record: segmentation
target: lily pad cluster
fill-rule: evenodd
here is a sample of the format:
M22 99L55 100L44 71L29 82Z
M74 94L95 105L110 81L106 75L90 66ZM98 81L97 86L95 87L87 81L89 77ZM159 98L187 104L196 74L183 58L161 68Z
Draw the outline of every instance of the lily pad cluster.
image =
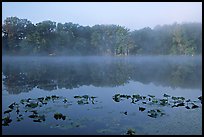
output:
M56 113L55 112L54 117L56 120L60 119L65 120L66 118L66 116L61 113Z
M94 104L98 101L95 101L95 98L98 98L94 96L84 95L82 96L74 96L75 99L78 99L77 103L80 105L89 104L90 103Z
M31 98L25 99L21 99L19 103L14 102L9 105L7 110L4 111L4 114L8 115L3 118L2 119L2 125L5 126L10 126L8 125L12 122L11 115L10 113L14 113L13 112L17 114L16 121L19 122L24 119L23 116L26 113L28 113L28 118L30 118L34 121L32 122L41 122L45 121L45 117L47 117L43 114L39 114L39 113L36 109L48 104L48 102L52 101L53 102L57 100L63 98L55 95L51 95L53 96L49 96L37 98L35 99Z
M69 100L65 97L54 95L50 95L52 96L48 96L36 98L21 99L18 103L14 102L9 105L7 110L3 111L6 116L2 118L2 125L5 126L9 126L9 125L14 119L11 118L11 114L9 113L15 113L17 114L16 121L19 122L24 119L23 116L27 115L28 117L28 118L32 119L33 122L44 122L46 119L46 115L39 112L40 108L42 108L48 104L52 102L53 103L58 103L63 102L66 106L66 104L71 105ZM74 98L78 99L77 104L88 104L90 103L95 104L96 101L95 100L96 97L87 95L82 95L84 96L74 96ZM61 120L59 119L65 120L67 116L66 116L61 113L58 112L53 114L53 118L57 119L55 120Z
M142 106L139 106L139 111L144 112L146 109L145 105L149 105L153 107L153 106L157 106L158 108L159 109L155 109L147 110L147 112L149 117L156 118L159 116L161 116L165 115L165 112L158 107L170 106L172 107L170 108L179 107L185 106L186 109L192 109L199 108L199 106L195 104L196 102L198 103L200 99L201 105L202 103L202 96L198 97L199 100L192 101L189 99L186 100L184 97L177 97L166 94L163 94L163 98L156 98L155 95L150 95L144 96L137 94L130 95L120 94L115 94L112 98L115 102L119 102L124 100L127 99L131 99L131 103L135 104L139 104ZM127 112L126 110L126 114L127 116Z
M157 118L158 116L162 116L166 114L161 110L159 109L153 109L148 111L148 116L153 118Z
M42 115L38 114L37 110L32 110L29 112L32 112L32 114L28 116L29 118L33 119L33 122L40 122L45 121L45 115Z

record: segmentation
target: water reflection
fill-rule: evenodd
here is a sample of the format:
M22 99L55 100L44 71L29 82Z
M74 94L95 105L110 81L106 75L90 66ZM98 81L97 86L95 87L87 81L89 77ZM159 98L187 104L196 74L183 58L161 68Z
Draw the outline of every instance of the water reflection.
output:
M92 85L98 87L113 87L126 84L131 80L140 82L144 84L153 83L157 85L170 86L174 88L178 87L185 88L196 88L201 89L202 75L201 57L176 57L170 59L169 57L155 58L157 57L145 58L140 57L118 58L99 57L91 58L89 57L77 58L25 58L5 57L7 58L3 58L3 63L2 68L3 74L2 79L6 90L11 94L18 94L22 92L28 92L36 87L40 89L51 91L56 89L60 89L64 88L69 89L77 88L84 85Z

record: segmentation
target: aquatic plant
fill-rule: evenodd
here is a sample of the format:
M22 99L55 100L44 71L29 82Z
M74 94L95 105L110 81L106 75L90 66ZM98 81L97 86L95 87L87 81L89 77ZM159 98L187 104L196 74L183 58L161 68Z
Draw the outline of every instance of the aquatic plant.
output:
M120 94L116 94L111 98L116 102L120 102Z
M56 120L61 119L65 120L66 118L66 116L61 113L56 113L55 112L54 117Z
M153 109L148 111L148 116L154 118L158 118L156 117L161 116L165 115L165 113L158 109Z
M12 109L7 109L9 110L4 111L4 114L12 112Z
M197 98L201 101L201 105L202 103L202 96L201 96Z
M190 108L194 109L199 107L199 106L193 103L192 102L192 107Z
M87 95L82 95L84 96L74 96L75 99L79 99L77 102L77 104L81 105L88 104L89 104L90 100L92 104L95 104L94 99L98 97L91 96L91 97Z
M9 126L9 122L10 124L12 122L12 118L11 120L10 116L7 116L2 119L3 123L2 125L5 126Z
M160 105L164 106L167 105L168 105L168 100L166 99L160 99Z
M137 133L133 130L135 129L131 129L131 128L127 130L126 134L129 135L135 135Z
M143 111L147 108L140 107L139 106L139 111Z
M141 100L142 98L143 97L138 94L133 94L132 97L138 99L136 100Z
M152 95L148 95L149 97L154 98L156 96Z

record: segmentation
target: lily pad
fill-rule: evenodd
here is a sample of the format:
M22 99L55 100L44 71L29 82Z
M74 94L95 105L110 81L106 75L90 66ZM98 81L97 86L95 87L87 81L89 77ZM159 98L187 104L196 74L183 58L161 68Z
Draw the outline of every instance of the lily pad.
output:
M54 117L56 120L61 119L65 120L66 118L66 116L61 113L56 113L55 112Z
M200 100L202 100L202 96L201 96L197 98Z
M196 106L193 102L193 106L190 108L194 109L199 107L197 104Z
M30 103L26 105L26 107L35 108L38 106L38 102L36 103Z
M125 134L130 135L135 135L136 132L132 129L128 129L127 133Z
M147 108L140 107L139 106L139 111L143 111Z
M34 119L33 122L42 122L41 119Z
M2 119L2 121L5 122L1 125L5 126L9 126L9 122L10 124L12 122L12 118L11 120L10 116L7 116Z
M154 98L156 96L152 95L148 95L149 97Z
M120 94L116 94L112 97L115 102L120 102Z
M9 110L4 111L4 114L12 112L12 109L7 109Z
M14 109L14 106L17 104L15 102L10 105L9 106L10 109Z
M167 97L172 97L170 95L164 94L163 96L169 98Z
M74 96L74 98L83 98L80 96Z
M33 114L28 116L30 118L37 118L39 116L34 114Z
M163 113L162 110L157 109L153 110L155 109L148 111L148 116L154 118L158 118L156 117L161 116L165 115L164 111Z
M142 95L141 97L139 94L135 94L131 96L133 96L133 98L139 99L137 100L142 99Z

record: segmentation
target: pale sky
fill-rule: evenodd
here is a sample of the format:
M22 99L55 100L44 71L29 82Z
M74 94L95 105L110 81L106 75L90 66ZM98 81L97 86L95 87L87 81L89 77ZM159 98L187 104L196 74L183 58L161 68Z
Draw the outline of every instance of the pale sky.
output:
M191 22L198 22L202 23L202 2L2 2L2 22L6 17L15 16L22 19L28 19L33 23L37 23L45 20L49 20L62 23L68 22L77 23L84 26L92 26L98 24L113 24L123 26L131 30L140 29L145 27L149 27L153 28L157 25L172 24L176 22L178 23Z

